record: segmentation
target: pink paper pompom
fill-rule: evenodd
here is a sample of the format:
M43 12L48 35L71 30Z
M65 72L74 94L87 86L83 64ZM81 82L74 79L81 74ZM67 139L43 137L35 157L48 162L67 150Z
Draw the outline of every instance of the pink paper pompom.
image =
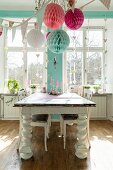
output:
M64 16L65 16L63 8L59 5L55 3L51 3L49 4L48 4L45 10L44 17L43 22L44 20L45 25L49 28L53 30L55 30L61 27L64 22Z
M66 12L65 17L65 23L68 28L72 30L76 30L79 29L82 25L84 21L84 17L83 13L80 9L76 8L75 7L73 12L71 9Z

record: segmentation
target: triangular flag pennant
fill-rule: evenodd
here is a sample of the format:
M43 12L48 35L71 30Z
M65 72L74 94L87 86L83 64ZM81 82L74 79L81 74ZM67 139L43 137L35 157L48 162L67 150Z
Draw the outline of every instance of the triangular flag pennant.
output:
M28 24L28 21L24 21L21 25L21 31L22 37L22 41L24 41L25 36Z
M100 3L101 1L103 5L108 9L110 8L111 0L100 0Z
M0 25L2 25L3 21L4 20L0 18Z
M13 28L12 27L14 23L13 21L9 21L9 28Z
M2 35L3 31L3 27L0 26L0 37Z
M15 37L16 32L16 28L15 26L12 30L12 43Z
M48 3L47 1L43 6L42 8L37 11L36 12L36 16L38 25L38 29L41 30L43 19L44 12L46 7Z

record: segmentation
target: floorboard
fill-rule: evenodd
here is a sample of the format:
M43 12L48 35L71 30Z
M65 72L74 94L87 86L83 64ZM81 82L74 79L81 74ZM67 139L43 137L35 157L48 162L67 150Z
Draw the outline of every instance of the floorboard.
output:
M98 121L94 120L90 121L90 138L91 148L89 152L88 158L83 160L78 159L75 155L74 143L76 142L76 125L70 126L67 127L67 131L66 148L64 151L63 146L63 138L59 136L59 131L60 131L58 123L52 123L51 131L50 132L50 136L47 143L48 145L48 152L45 152L44 147L44 133L43 128L36 128L36 126L33 130L33 138L32 138L34 158L29 160L21 160L16 150L17 147L18 137L19 122L17 121L0 120L0 170L113 170L113 122L106 120L102 120Z

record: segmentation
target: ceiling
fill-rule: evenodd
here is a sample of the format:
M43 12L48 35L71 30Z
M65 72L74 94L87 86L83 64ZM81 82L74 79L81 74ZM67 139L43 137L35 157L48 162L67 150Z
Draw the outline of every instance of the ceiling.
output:
M35 0L17 0L19 1L13 0L0 0L0 10L12 10L10 11L15 10L13 11L18 10L28 11L29 10L34 11L36 5L35 4ZM105 7L99 0L95 0L95 1L88 5L84 8L84 11L108 11L106 7L105 9ZM77 0L76 7L78 7L78 8L82 6L91 1L92 0ZM111 0L111 5L109 11L113 11L113 0ZM63 2L64 1L66 2L68 0L60 0L58 0Z

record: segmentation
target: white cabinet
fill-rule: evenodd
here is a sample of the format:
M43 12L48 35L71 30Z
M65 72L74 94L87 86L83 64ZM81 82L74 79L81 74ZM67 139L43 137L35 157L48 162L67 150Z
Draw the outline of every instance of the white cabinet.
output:
M3 106L4 102L3 97L4 99L3 95L0 95L0 118L3 118L4 113L3 112Z
M7 95L9 96L5 95L4 96L4 106L3 104L4 108L4 119L18 119L20 115L19 110L19 108L15 107L13 107L15 102L19 101L18 100L18 96L14 95L16 96L12 95Z
M96 95L92 97L92 102L93 100L96 104L96 107L91 109L91 114L90 118L94 119L92 118L97 119L106 119L107 117L107 96L105 95Z

